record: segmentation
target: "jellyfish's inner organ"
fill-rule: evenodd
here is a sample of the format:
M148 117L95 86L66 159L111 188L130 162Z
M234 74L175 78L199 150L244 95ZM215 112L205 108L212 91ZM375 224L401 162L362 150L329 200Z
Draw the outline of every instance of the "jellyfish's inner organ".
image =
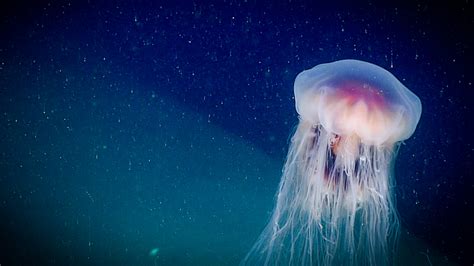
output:
M399 225L395 205L394 190L395 180L391 169L400 141L410 138L421 116L421 103L417 97L388 72L375 65L355 60L343 60L332 63L320 65L299 74L295 82L295 98L300 120L291 141L278 192L276 204L270 221L242 264L263 265L385 265L394 263L394 249L396 245Z

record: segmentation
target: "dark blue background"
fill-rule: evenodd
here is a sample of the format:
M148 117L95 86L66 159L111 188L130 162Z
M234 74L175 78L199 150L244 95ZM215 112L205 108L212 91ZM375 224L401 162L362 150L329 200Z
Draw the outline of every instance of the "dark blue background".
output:
M385 7L372 5L329 7L301 2L281 3L228 1L220 3L190 2L175 4L137 2L57 2L2 6L0 26L1 143L2 151L1 162L4 175L1 180L1 245L10 246L7 254L0 252L3 260L20 263L30 261L29 256L37 256L37 242L24 232L21 209L34 205L36 198L11 200L16 188L25 186L46 193L47 187L39 187L25 179L17 179L10 165L17 160L9 151L18 149L27 153L34 141L15 133L39 131L47 119L41 108L63 113L65 118L50 123L67 128L67 119L80 119L82 112L95 112L88 109L96 97L110 97L110 104L98 107L99 124L92 125L89 134L100 134L101 128L119 117L126 121L118 131L131 129L139 131L153 126L153 113L147 109L138 109L131 102L146 104L146 99L155 93L169 97L208 117L209 121L262 149L275 160L284 161L289 133L297 122L292 89L294 78L300 72L321 63L350 58L372 62L389 70L421 99L423 106L422 118L415 135L402 146L397 161L398 206L403 225L409 230L455 260L468 264L473 262L471 242L474 238L473 199L474 191L472 157L473 152L472 127L473 74L472 67L473 24L472 6L465 4L454 6L437 6L421 2L395 7ZM65 136L51 129L42 137L45 142ZM19 131L10 130L16 119L27 121ZM137 124L133 122L133 116L145 112L148 119ZM76 82L87 84L83 90L71 89L67 84ZM91 80L110 85L106 91ZM80 161L62 162L80 168ZM49 81L63 85L55 88L46 85ZM151 88L132 92L123 88ZM25 117L29 107L39 109ZM82 106L78 111L68 109L71 105ZM37 163L48 161L48 157L39 157ZM49 187L60 180L46 180ZM63 166L57 165L51 176Z

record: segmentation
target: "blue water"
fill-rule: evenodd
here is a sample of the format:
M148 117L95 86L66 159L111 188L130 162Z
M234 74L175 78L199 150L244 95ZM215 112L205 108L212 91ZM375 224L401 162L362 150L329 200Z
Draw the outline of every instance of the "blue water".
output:
M389 70L420 98L423 104L423 114L415 134L402 145L396 164L398 207L405 234L416 239L420 257L415 264L429 264L424 255L436 255L441 264L451 262L470 265L474 260L469 248L474 234L472 213L473 209L473 141L470 137L472 106L472 18L468 17L468 6L438 7L423 3L397 8L373 7L322 7L316 4L294 3L279 4L230 1L212 4L204 2L174 4L156 3L83 3L79 2L23 3L1 7L0 72L0 216L0 265L235 265L241 260L268 221L291 133L297 122L292 89L296 74L318 64L346 58L352 58L372 62Z

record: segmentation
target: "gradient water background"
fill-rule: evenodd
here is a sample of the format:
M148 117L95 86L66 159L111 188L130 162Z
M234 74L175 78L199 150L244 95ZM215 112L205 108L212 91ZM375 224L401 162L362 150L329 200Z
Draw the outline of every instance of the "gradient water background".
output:
M396 165L398 205L403 227L426 246L425 254L443 254L447 260L469 265L474 261L470 243L473 238L472 95L472 37L473 19L468 14L472 7L468 4L451 7L435 6L420 2L400 7L353 6L327 7L303 2L278 4L231 1L211 4L206 2L170 4L162 3L58 2L19 2L13 7L2 3L0 30L0 145L1 149L0 170L0 263L7 265L234 265L242 258L265 224L271 211L289 136L297 122L292 89L294 78L301 71L317 64L347 58L369 61L388 69L419 97L423 104L423 114L417 131L401 148Z

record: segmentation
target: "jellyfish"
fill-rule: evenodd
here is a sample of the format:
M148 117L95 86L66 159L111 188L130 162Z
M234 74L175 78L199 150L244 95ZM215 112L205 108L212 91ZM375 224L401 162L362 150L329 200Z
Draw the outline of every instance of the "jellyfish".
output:
M395 262L399 225L394 192L395 184L393 165L401 142L407 139L413 134L421 115L421 103L418 97L407 88L388 71L371 63L355 60L342 60L316 66L299 74L294 82L294 93L299 122L292 137L276 198L276 204L269 222L241 264L246 265L389 265Z

